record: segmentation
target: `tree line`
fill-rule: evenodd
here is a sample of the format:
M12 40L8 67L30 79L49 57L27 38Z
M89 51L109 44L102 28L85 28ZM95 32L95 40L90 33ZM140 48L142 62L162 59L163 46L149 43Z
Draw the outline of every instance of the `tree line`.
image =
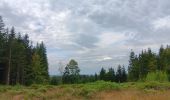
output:
M155 79L163 80L164 78L166 81L166 76L170 81L170 46L168 45L165 47L161 46L158 54L154 53L149 47L147 50L143 50L137 55L135 54L133 50L132 49L130 53L128 69L126 70L124 66L119 65L117 68L117 71L115 72L114 68L110 68L107 70L103 68L101 68L101 70L98 74L96 73L93 75L79 75L80 70L79 69L78 64L75 60L71 60L66 66L62 76L62 82L65 84L80 83L93 82L99 80L109 81L114 82L118 82L118 83L130 81L144 81L148 80L151 76L154 77L155 77Z
M73 59L65 66L63 66L63 71L61 66L61 69L60 67L61 76L59 77L50 77L48 71L48 61L47 57L45 44L43 42L39 43L37 43L34 47L30 39L29 38L28 34L22 35L18 32L16 32L14 27L10 28L6 28L1 16L0 17L0 83L11 85L20 84L24 85L37 84L47 84L50 82L51 84L55 84L58 82L60 82L64 84L69 84L82 83L98 81L99 80L115 82L122 83L120 82L135 81L144 81L146 78L149 79L148 75L153 76L155 72L158 77L160 73L164 77L168 76L169 81L170 79L170 46L168 45L165 47L161 46L158 53L154 53L149 47L148 50L142 50L141 53L137 54L132 50L131 49L129 60L128 70L126 70L124 66L118 65L116 72L114 68L110 68L106 69L102 68L100 72L93 75L80 75L80 69L78 65L78 62Z
M12 29L6 28L1 16L0 17L0 83L6 84L9 85L21 84L25 85L29 85L34 83L38 84L39 83L48 83L49 79L48 68L48 61L46 52L46 48L43 42L39 43L38 42L36 46L33 46L31 40L30 42L28 34L22 35L21 34L21 33L15 31L15 29L14 27L10 28Z
M156 71L164 72L166 73L170 81L170 47L168 44L166 47L162 47L164 46L162 45L159 50L158 54L154 53L149 47L148 50L142 50L142 52L138 55L135 54L133 50L132 52L131 50L129 63L128 70L128 77L129 81L134 81L143 80L147 77L148 73L156 72L154 73L158 72Z
M80 70L78 66L78 62L77 62L73 59L72 58L66 66L63 66L63 64L59 64L62 65L60 66L65 68L63 69L65 70L61 71L62 68L59 68L59 70L61 74L61 76L55 76L51 77L51 84L55 85L60 84L72 84L81 83L94 82L100 80L114 82L123 83L121 82L126 82L127 80L127 73L124 66L119 65L116 72L115 72L114 68L109 68L108 71L106 69L102 68L101 67L101 71L97 74L96 72L94 75L82 75L80 74Z
M98 80L102 80L107 81L116 82L120 83L128 81L127 80L127 73L124 66L118 65L116 73L113 68L109 68L107 72L104 68L101 69Z
M130 81L128 82L137 81L148 81L149 79L153 81L170 81L170 46L168 45L165 47L162 45L160 48L158 53L154 53L149 47L147 50L142 50L138 55L132 50L131 50L129 58L129 61L128 70L125 70L124 66L122 67L119 65L115 74L114 69L110 68L107 73L103 67L101 70L99 75L100 77L99 79L101 80L117 82L125 82Z

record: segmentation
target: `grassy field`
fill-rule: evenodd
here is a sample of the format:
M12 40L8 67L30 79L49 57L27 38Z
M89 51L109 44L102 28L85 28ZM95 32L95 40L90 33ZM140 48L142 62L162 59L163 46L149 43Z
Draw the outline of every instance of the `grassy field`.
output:
M5 86L1 85L0 88L0 100L170 100L170 83L151 82L147 82L123 83L121 84L109 82L98 81L98 82L82 84L64 85L55 86L47 85L34 85L27 87L22 86L18 85L14 86Z

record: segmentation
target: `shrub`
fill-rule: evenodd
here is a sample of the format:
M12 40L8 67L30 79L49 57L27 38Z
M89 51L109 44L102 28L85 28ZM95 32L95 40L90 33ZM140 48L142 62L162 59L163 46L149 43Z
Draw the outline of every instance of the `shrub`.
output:
M166 72L158 71L154 72L151 72L147 74L146 81L154 81L163 82L167 82L168 80L168 74L167 76Z

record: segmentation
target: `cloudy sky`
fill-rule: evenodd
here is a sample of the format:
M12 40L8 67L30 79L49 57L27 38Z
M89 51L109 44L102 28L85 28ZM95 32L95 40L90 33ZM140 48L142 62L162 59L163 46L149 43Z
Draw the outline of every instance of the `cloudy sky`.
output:
M80 69L82 74L92 74L99 71L102 66L106 68L111 67L117 68L115 67L119 64L128 66L128 61L129 53L132 48L137 53L144 49L151 47L156 53L161 44L168 44L170 41L170 0L0 0L0 15L3 17L4 21L8 27L15 26L16 30L23 33L28 33L31 39L35 43L40 41L44 41L46 45L49 62L49 70L50 74L58 74L58 62L61 61L66 64L70 59L74 59L78 61Z

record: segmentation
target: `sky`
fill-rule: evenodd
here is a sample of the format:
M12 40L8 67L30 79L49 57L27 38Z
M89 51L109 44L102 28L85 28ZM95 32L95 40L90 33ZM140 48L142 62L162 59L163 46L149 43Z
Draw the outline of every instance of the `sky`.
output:
M10 27L15 26L17 32L25 33L29 34L30 38L34 43L42 41L46 44L48 57L49 69L50 75L54 75L59 74L58 70L59 62L66 64L68 63L70 59L75 59L79 63L79 67L81 71L81 74L91 74L98 73L102 67L107 68L111 67L116 68L119 64L123 65L128 66L129 54L132 48L137 54L143 49L152 48L153 52L157 52L159 48L162 44L166 45L170 43L170 0L0 0L0 16L2 16L6 26Z

